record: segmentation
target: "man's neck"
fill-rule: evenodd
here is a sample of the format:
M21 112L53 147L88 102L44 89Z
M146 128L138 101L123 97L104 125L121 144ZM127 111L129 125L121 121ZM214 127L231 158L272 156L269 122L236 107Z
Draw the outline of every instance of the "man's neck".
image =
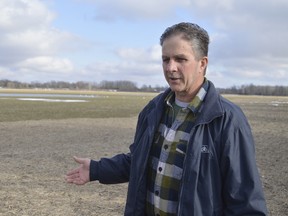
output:
M177 99L178 100L182 102L188 102L188 103L192 101L195 97L199 91L203 84L205 80L204 76L203 78L204 79L197 83L194 83L195 86L198 86L189 90L181 92L175 92L175 96Z
M188 103L192 101L194 99L198 92L201 87L201 84L199 87L192 92L191 93L187 92L175 92L175 96L177 99L178 100L182 102Z

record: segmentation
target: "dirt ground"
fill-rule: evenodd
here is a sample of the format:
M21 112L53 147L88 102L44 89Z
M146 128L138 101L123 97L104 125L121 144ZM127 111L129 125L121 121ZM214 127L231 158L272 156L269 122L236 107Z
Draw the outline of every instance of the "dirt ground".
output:
M118 216L123 215L127 188L127 184L109 185L102 185L96 182L90 183L84 186L69 185L64 182L64 174L69 170L75 167L72 157L74 155L96 159L112 156L115 154L128 151L128 146L133 138L137 117L131 118L47 120L0 123L0 156L1 160L0 167L0 215L10 216L14 215L41 216L47 215L60 216L105 216ZM256 141L257 159L270 214L274 216L286 216L288 211L288 162L287 158L288 148L287 142L288 138L287 125L288 120L287 113L287 106L283 108L271 106L266 110L265 106L258 106L256 114L253 105L243 106L251 124Z

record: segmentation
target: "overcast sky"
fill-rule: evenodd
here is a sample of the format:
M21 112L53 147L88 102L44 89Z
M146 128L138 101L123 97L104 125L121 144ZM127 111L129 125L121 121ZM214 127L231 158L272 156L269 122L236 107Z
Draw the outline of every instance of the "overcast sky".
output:
M129 0L0 0L0 79L6 79L27 82L37 81L44 82L53 80L70 82L83 81L100 82L104 80L128 80L136 83L140 87L144 84L166 86L161 67L161 48L159 44L159 37L167 27L179 22L195 22L207 30L211 38L207 78L214 82L217 87L239 86L244 84L269 85L288 85L288 0L282 0L147 0L143 1Z

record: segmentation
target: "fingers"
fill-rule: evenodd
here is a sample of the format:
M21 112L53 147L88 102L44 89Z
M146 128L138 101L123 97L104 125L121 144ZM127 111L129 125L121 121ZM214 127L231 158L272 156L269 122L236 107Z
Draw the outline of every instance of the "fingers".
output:
M79 174L75 174L71 175L66 175L65 178L66 182L70 183L74 183L74 181L75 181L79 178Z
M77 185L84 185L86 182L83 180L79 178L78 179L74 179L73 182L70 182Z
M68 176L65 176L65 181L68 183L73 183L74 180L75 179Z
M69 178L66 177L65 179L67 183L75 184L78 185L82 185L86 183L83 179L79 178L73 178L67 177Z
M85 182L81 177L79 171L78 172L74 172L66 175L65 178L66 182L68 183L77 184L75 185L80 185L85 184Z
M82 167L81 165L80 167L79 167L68 172L66 175L72 175L76 173L80 173L79 172ZM80 164L84 164L84 159L76 157L75 155L74 157L73 157L76 162Z
M80 167L79 167L68 172L67 173L65 177L66 182L78 185L82 185L88 182L89 180L86 175L89 174L87 168L87 163L88 163L87 159L83 158L79 158L75 156L73 157L75 161L76 162L80 164ZM89 170L89 167L88 168Z
M70 171L66 174L68 176L79 173L81 167L74 169Z
M80 174L79 176L79 172L72 172L74 173L71 172L69 173L67 173L65 177L65 179L74 179L79 178Z

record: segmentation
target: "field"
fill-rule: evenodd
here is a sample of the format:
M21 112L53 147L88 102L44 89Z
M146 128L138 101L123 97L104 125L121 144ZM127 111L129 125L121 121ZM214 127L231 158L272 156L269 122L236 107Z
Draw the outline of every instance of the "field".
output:
M127 184L109 185L102 185L96 182L90 183L84 186L67 185L64 180L65 173L76 166L72 158L73 155L97 159L101 157L109 157L122 152L127 152L133 137L138 113L145 104L156 94L140 93L84 92L71 92L65 91L59 92L49 91L49 94L56 94L53 98L49 97L47 101L43 100L45 91L35 90L30 92L24 90L20 93L31 94L39 94L37 100L21 96L8 97L0 96L0 162L0 215L10 216L14 215L41 216L47 215L60 216L110 216L118 216L123 215L125 203ZM286 216L288 211L288 130L287 126L288 118L288 97L272 97L238 96L230 95L226 97L241 106L247 116L252 127L256 143L257 161L262 180L270 216ZM0 89L0 93L19 93L15 91ZM71 97L76 94L82 96L76 99ZM18 100L23 97L28 100Z

